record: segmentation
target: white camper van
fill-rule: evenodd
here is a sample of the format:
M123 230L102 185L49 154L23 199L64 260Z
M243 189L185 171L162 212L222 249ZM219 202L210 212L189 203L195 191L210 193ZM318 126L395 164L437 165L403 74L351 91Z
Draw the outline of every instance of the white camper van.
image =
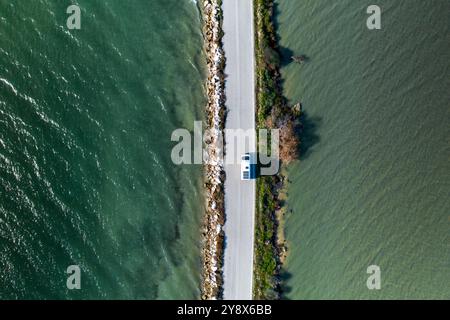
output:
M251 158L250 154L246 153L247 154L242 155L241 160L241 180L251 180L252 176L252 173Z

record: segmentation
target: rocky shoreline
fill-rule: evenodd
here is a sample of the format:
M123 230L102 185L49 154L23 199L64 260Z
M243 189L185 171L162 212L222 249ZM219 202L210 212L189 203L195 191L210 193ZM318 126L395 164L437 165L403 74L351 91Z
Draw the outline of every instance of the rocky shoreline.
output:
M206 92L207 96L206 117L206 129L208 133L204 166L205 178L204 182L206 201L202 237L203 235L202 260L203 265L202 275L201 296L202 300L208 300L220 298L222 294L222 273L224 237L223 226L225 221L224 202L224 187L225 175L223 165L223 150L222 141L225 117L224 73L225 59L222 47L222 0L201 0L199 5L203 21L203 33L205 44L205 51L207 66L207 73Z

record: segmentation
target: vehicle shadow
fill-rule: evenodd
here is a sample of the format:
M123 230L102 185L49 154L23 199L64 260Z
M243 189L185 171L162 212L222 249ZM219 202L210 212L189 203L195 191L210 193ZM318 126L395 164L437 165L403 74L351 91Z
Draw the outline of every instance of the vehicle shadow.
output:
M263 162L269 162L266 164L262 164L260 160L262 155L258 154L258 160L257 164L253 165L255 166L255 173L256 178L258 178L262 176L264 176L271 175L269 176L275 175L279 172L280 166L280 162L279 158L273 157L270 158L266 156L264 156L265 161Z

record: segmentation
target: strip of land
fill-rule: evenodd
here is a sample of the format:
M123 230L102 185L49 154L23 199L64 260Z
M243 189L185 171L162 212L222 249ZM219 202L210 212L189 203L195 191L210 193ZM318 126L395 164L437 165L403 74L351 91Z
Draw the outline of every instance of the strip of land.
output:
M250 129L255 130L255 79L253 4L253 0L224 0L223 5L223 43L226 59L225 73L226 77L225 87L227 118L224 129ZM225 245L223 277L223 298L227 300L252 300L253 277L254 237L255 213L255 180L241 181L240 176L240 163L236 162L232 164L225 164L226 177L225 186L225 211L226 215L225 232ZM225 135L226 155L235 154L229 148L238 146L230 140L232 137ZM256 144L253 138L244 152L256 152Z

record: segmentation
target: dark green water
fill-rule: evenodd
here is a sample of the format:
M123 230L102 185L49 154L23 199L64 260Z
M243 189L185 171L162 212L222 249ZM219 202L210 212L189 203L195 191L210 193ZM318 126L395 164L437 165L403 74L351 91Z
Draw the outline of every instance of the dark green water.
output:
M285 95L293 102L302 101L306 112L302 161L290 167L289 206L293 211L287 218L286 230L291 252L286 265L286 297L293 299L311 299L450 298L450 146L449 142L450 90L450 1L392 0L375 1L382 8L382 30L370 32L366 26L366 9L374 1L358 0L302 0L279 1L277 18L282 45L298 54L306 54L311 59L303 66L289 64L283 68ZM381 267L381 291L371 291L366 288L367 267L373 264Z
M70 2L51 0L0 1L0 298L60 298L198 298L200 281L199 225L202 212L201 189L201 167L175 167L170 158L172 129L183 127L192 128L194 120L201 119L205 100L203 90L204 76L200 17L195 3L187 0L77 1L82 9L82 30L68 31L66 27L66 9ZM66 290L66 268L73 264L81 266L81 291Z

